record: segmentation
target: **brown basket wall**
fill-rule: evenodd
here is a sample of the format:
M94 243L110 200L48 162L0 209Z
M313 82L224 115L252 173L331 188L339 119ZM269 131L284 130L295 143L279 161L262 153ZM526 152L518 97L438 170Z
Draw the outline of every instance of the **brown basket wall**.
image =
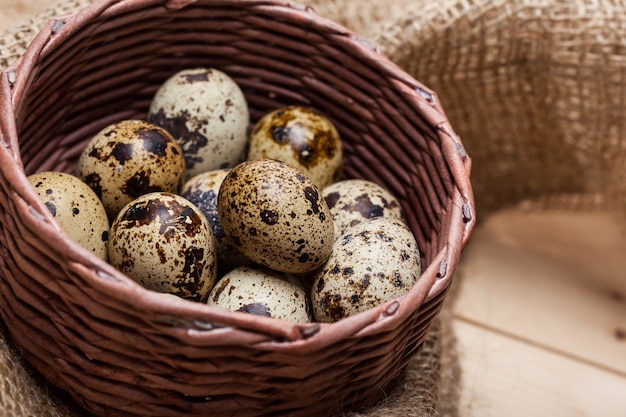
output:
M275 1L99 0L74 15L52 20L34 40L24 56L0 75L0 313L10 333L27 358L46 378L63 388L91 412L103 416L325 416L366 406L378 400L420 350L433 318L438 314L461 254L474 226L474 203L469 177L470 161L434 93L393 64L365 39L297 4ZM176 70L198 66L217 67L237 80L249 100L253 124L263 113L285 104L311 105L328 113L345 140L345 176L371 179L391 189L401 201L423 254L424 274L408 295L337 323L300 325L241 313L232 313L148 291L69 240L29 185L26 175L43 170L73 171L79 153L94 133L115 120L145 117L151 98L160 84Z

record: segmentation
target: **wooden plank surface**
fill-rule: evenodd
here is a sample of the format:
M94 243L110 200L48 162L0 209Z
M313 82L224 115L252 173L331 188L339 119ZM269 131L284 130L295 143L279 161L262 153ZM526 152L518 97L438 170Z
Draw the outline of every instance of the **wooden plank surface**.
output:
M483 233L499 244L543 256L551 261L560 263L562 267L568 267L578 272L569 279L578 279L599 290L605 290L626 299L626 234L626 226L618 222L616 218L600 211L581 213L562 211L534 212L525 212L521 210L512 209L500 212L482 226Z
M519 339L529 340L538 345L618 373L626 377L626 303L623 296L626 273L626 240L619 240L620 232L608 216L558 213L529 214L503 213L477 232L467 252L464 265L465 277L462 283L462 294L455 305L455 313L458 317ZM612 242L611 249L614 253L612 271L595 271L595 264L604 242ZM563 239L554 239L558 243L553 247L560 251L555 254L547 236L563 235ZM595 227L590 230L586 228L590 223ZM600 235L607 238L600 244Z
M460 404L460 417L623 417L626 413L626 379L616 374L559 354L458 319L455 324L463 376L462 380L463 388Z
M478 229L464 255L458 298L453 306L461 365L463 372L462 417L529 416L569 417L574 416L626 416L626 410L626 267L626 239L623 228L610 216L600 213L569 213L565 212L525 213L513 210L497 214Z

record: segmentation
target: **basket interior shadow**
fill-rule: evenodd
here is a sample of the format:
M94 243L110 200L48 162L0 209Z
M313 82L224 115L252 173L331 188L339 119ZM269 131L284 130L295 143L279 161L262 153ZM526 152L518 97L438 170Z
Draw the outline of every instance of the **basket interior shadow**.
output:
M475 223L473 196L469 179L471 161L450 125L435 93L406 74L365 39L295 3L262 0L216 1L99 0L75 14L54 19L45 26L22 57L2 74L0 81L0 252L0 312L9 332L31 364L95 415L110 416L281 416L329 415L366 406L377 401L420 350L433 319L439 312L457 264ZM152 97L163 81L177 70L194 67L214 67L226 72L241 86L249 103L252 124L271 109L292 103L314 107L331 116L345 143L345 177L371 179L390 189L400 201L420 247L424 272L409 294L334 324L297 324L241 313L233 313L148 291L69 240L27 182L26 175L47 169L73 172L78 156L89 139L104 126L121 119L145 118Z

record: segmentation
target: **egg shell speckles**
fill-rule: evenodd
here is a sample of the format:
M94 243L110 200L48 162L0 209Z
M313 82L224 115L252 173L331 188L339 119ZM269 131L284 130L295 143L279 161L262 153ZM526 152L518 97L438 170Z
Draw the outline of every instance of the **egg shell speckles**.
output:
M303 288L283 275L271 270L242 266L231 271L221 278L212 291L206 304L223 308L232 311L242 312L285 320L297 323L306 323L312 321L312 315L307 295Z
M230 169L217 169L196 175L185 182L181 189L180 195L187 199L197 207L205 216L210 224L215 238L217 254L219 261L219 269L218 274L223 274L236 266L252 264L236 247L229 243L223 228L219 220L217 204L219 189L223 181Z
M30 175L28 179L38 195L63 229L71 239L103 260L107 261L107 251L106 247L110 229L106 210L96 194L90 187L77 177L67 173L46 171Z
M338 180L341 174L343 161L343 147L339 133L333 124L324 116L314 109L298 106L289 106L272 111L258 121L251 132L249 142L248 159L259 159L264 158L281 160L299 169L321 189Z
M328 207L317 187L301 171L278 160L259 159L244 162L231 169L223 182L218 195L218 216L229 241L254 262L277 271L292 273L305 273L322 265L327 259L332 249L334 234L334 228Z
M96 193L103 203L110 218L114 218L122 207L141 195L159 191L177 193L183 181L185 171L182 150L176 141L167 131L143 120L123 120L108 126L96 134L82 152L78 161L77 176L87 183Z
M159 292L173 294L183 298L195 301L205 301L216 280L217 260L214 239L209 223L199 209L183 197L169 193L158 192L144 195L130 203L122 209L112 225L108 248L110 263L146 288Z
M339 237L351 227L365 220L377 217L387 217L405 221L403 210L399 202L390 191L378 184L371 181L360 179L346 179L330 185L321 191L329 207L335 227L335 236Z
M246 99L242 91L233 79L223 72L212 68L193 68L180 71L168 78L157 91L151 103L147 120L168 130L180 144L183 150L188 178L205 171L232 167L242 160L248 140L247 132L250 121L249 111Z
M321 322L334 322L374 307L406 294L417 281L421 273L420 255L416 240L407 226L399 220L381 217L364 221L353 227L336 241L331 255L324 267L314 276L311 292L311 301L315 319Z

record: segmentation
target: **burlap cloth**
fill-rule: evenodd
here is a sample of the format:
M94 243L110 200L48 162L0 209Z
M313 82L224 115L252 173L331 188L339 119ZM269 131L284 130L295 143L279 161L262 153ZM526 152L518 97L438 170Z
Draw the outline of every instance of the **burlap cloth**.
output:
M531 208L556 208L572 210L607 210L625 218L626 188L626 3L597 0L385 0L311 0L300 2L313 6L314 10L356 31L376 44L392 59L416 78L436 91L454 127L474 161L472 178L479 216L483 218L497 209L522 203ZM442 312L433 325L422 352L403 375L395 389L378 406L352 416L455 416L459 414L458 405L460 372L452 326L451 304L464 268L462 262ZM64 394L42 379L21 359L19 353L0 333L0 415L8 417L85 416ZM55 16L66 14L89 3L85 0L72 0L56 5L0 36L0 70L20 55L44 22Z

